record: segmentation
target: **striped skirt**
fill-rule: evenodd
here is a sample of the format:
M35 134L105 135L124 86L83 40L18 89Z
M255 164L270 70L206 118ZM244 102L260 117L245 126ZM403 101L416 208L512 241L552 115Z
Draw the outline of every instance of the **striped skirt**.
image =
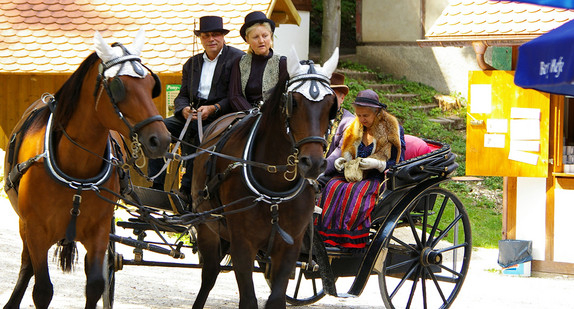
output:
M323 191L319 200L319 205L322 209L322 215L316 222L316 226L324 241L327 245L341 248L354 249L361 249L365 248L368 241L369 231L371 224L370 215L376 203L379 186L382 181L379 179L373 178L357 182L347 182L344 177L336 176L327 183Z

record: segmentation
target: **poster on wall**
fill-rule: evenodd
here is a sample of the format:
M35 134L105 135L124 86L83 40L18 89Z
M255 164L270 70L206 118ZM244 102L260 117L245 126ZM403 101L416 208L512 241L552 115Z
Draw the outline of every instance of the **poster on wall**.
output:
M166 85L166 117L168 117L173 116L174 108L174 101L178 94L179 94L181 87L181 85L177 84L170 84Z

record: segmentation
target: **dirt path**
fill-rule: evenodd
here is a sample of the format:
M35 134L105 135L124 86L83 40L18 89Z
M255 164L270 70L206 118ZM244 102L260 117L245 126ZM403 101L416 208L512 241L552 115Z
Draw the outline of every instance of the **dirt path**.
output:
M564 276L529 277L525 278L502 275L495 271L499 267L496 263L497 250L479 249L474 251L469 274L460 294L451 308L567 308L572 304L568 296L574 289L574 280ZM134 266L125 266L124 270L116 272L115 308L190 308L199 288L200 280L200 270L194 269ZM3 214L0 220L0 259L2 263L0 269L0 304L5 304L17 279L21 246L18 233L18 219L4 195L0 199L0 208ZM51 308L83 308L85 276L83 274L83 262L81 257L77 270L70 274L63 274L50 260L50 269L55 292ZM383 308L376 277L372 277L361 297L351 299L328 297L306 308ZM236 308L238 304L238 292L233 273L223 273L219 276L216 286L207 303L207 308ZM253 274L259 303L261 308L269 291L262 274ZM21 308L32 308L31 285L25 296ZM131 249L120 245L118 251L131 258ZM350 286L351 280L341 280L336 283L338 288L342 289L342 285ZM151 260L163 259L146 251L144 258Z

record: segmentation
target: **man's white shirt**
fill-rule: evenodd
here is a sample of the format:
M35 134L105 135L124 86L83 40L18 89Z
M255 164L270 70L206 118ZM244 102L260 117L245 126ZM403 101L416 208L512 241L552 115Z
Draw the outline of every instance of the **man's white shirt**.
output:
M216 57L212 60L210 60L205 52L203 54L203 60L204 60L202 68L200 80L199 84L198 93L199 98L203 99L207 99L209 95L214 73L217 63L218 59L221 54L223 49L222 49Z

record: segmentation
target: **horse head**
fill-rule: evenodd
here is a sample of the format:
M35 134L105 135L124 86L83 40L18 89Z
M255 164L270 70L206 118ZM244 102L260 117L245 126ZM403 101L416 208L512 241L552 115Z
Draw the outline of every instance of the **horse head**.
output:
M144 30L142 29L136 34L133 45L127 46L117 43L110 46L96 30L94 37L94 44L97 55L101 60L95 94L96 98L96 109L107 109L118 116L111 118L109 113L96 113L102 125L130 137L134 151L139 153L139 146L143 146L143 151L147 157L155 158L163 156L168 149L171 138L170 134L163 122L152 99L161 94L161 84L158 76L141 63L140 55L144 45ZM104 90L108 95L101 95Z
M338 47L329 60L325 62L323 66L316 65L311 61L300 61L294 49L291 50L291 54L287 58L287 66L290 79L287 85L285 105L285 113L288 120L289 128L295 147L298 151L298 171L305 178L315 178L326 169L326 161L323 156L327 144L324 138L329 125L329 120L334 118L338 108L335 95L330 86L330 78L338 63Z

